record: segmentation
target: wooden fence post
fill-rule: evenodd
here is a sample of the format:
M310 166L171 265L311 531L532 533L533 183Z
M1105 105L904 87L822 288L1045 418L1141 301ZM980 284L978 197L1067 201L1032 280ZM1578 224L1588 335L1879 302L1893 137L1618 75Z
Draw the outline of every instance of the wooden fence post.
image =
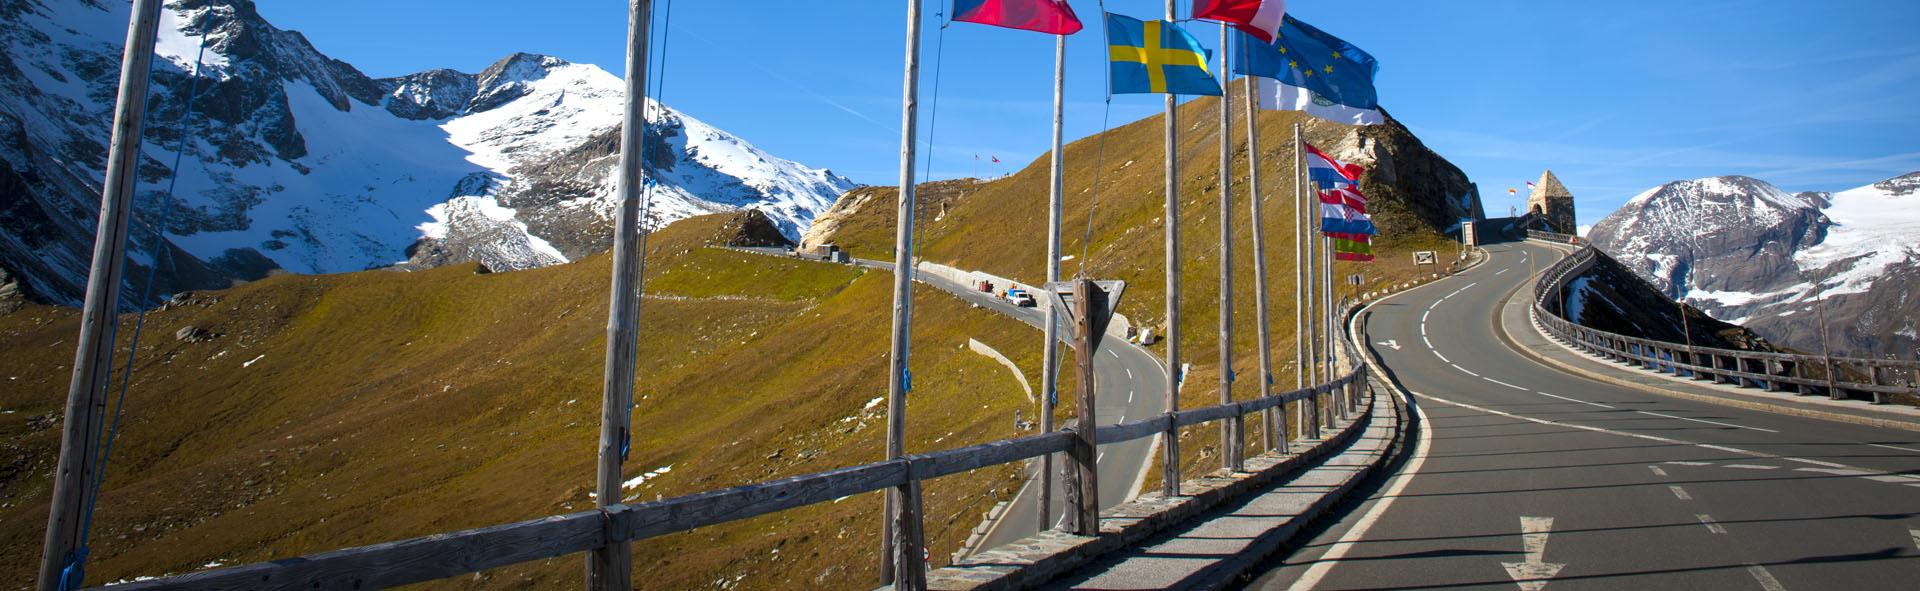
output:
M1096 429L1097 431L1094 361L1100 336L1096 319L1105 317L1106 298L1092 280L1083 277L1073 281L1073 295L1078 310L1075 316L1076 357L1079 370L1077 416L1075 427L1076 445L1068 451L1074 473L1067 480L1073 534L1090 536L1098 534L1099 517Z
M908 468L909 480L895 489L901 501L892 526L895 541L892 580L892 588L898 591L926 591L927 556L925 548L921 483L917 478L912 477L912 469Z

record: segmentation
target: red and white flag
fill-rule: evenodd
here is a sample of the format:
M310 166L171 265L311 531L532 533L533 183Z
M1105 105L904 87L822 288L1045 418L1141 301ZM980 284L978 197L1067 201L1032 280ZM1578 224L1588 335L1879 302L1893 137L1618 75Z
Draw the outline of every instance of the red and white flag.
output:
M1278 35L1286 11L1285 0L1195 0L1192 13L1194 18L1210 20L1230 24L1267 43L1272 43Z

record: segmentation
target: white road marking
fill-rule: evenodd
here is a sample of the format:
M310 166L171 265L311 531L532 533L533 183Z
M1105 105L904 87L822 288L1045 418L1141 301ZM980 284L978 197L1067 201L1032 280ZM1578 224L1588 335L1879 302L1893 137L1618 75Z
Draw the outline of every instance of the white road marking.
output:
M1598 403L1562 396L1541 391L1536 391L1536 393L1549 397L1596 407L1610 409L1615 409L1616 407L1604 404Z
M1771 470L1778 469L1780 466L1764 465L1742 464L1728 464L1723 467L1738 469L1761 470Z
M1134 375L1130 368L1126 368L1126 372L1129 380L1130 380L1134 379Z
M1904 447L1880 444L1868 443L1866 445L1880 448L1911 452L1920 453L1920 449L1908 448Z
M1712 533L1717 534L1723 534L1727 533L1724 527L1719 524L1708 514L1696 514L1696 518Z
M1136 391L1130 389L1128 396L1128 402L1131 404L1134 400L1135 395Z
M1691 496L1683 487L1675 485L1671 485L1668 488L1679 500L1688 501L1694 500Z
M1909 528L1909 532L1916 548L1920 548L1920 528Z
M1672 419L1689 421L1741 429L1753 430L1771 433L1780 433L1776 430L1745 426L1733 424L1678 416L1646 411L1634 411L1640 414ZM1726 451L1730 448L1717 448L1714 446L1702 446L1711 449L1718 449L1722 451Z
M1651 465L1647 467L1656 475L1662 477L1667 477L1668 473L1662 468L1658 466L1651 466Z
M1504 268L1494 273L1495 276L1503 274L1509 270Z
M1521 517L1525 563L1502 562L1503 566L1518 587L1524 591L1539 591L1545 588L1549 580L1560 572L1567 565L1560 563L1544 563L1544 554L1554 519L1550 517Z
M1430 309L1423 313L1420 322L1424 325L1429 319L1430 314L1434 310Z
M1764 567L1754 564L1747 564L1747 570L1760 585L1764 591L1787 591L1783 584L1768 571Z
M1428 333L1427 328L1425 322L1419 325L1419 330L1422 337L1424 339L1428 338Z
M1693 466L1697 467L1704 466L1710 466L1714 464L1707 462L1683 461L1669 461L1664 463L1675 465Z
M1861 472L1863 474L1886 474L1881 472L1821 461L1779 456L1742 449L1705 444L1654 435L1619 431L1598 427L1555 421L1524 416L1423 394L1416 394L1420 397L1441 403L1495 415L1541 424L1659 442L1674 445L1685 445L1730 452L1756 458L1793 461ZM1700 462L1670 461L1664 463L1683 465L1708 466L1712 463ZM1920 488L1920 482L1911 482L1906 485Z
M1394 502L1401 497L1408 484L1420 470L1427 458L1433 437L1433 432L1423 410L1412 404L1408 404L1407 408L1419 426L1420 437L1416 443L1412 456L1403 470L1394 476L1394 480L1381 495L1379 500L1322 556L1316 561L1289 587L1289 591L1309 591L1315 588L1327 574L1367 533Z
M1466 369L1456 364L1450 364L1451 366L1460 371L1469 375L1476 377L1482 377L1481 375Z
M1423 335L1422 338L1423 343L1437 356L1441 358L1443 361L1447 361L1446 357L1438 351L1438 349L1433 347L1430 341L1427 337Z
M1401 347L1397 342L1397 340L1389 339L1389 340L1378 342L1375 344L1389 347L1397 351L1401 349Z
M1483 377L1484 380L1513 389L1524 391L1531 391L1528 389L1488 377Z
M1792 457L1786 457L1785 460L1814 465L1835 468L1847 468L1848 466L1841 464L1830 462Z
M1839 476L1864 476L1873 473L1862 470L1856 470L1837 468L1813 468L1804 467L1800 468L1796 468L1795 471L1802 472L1822 473Z
M1109 348L1109 353L1118 360L1120 357L1116 350L1110 349Z

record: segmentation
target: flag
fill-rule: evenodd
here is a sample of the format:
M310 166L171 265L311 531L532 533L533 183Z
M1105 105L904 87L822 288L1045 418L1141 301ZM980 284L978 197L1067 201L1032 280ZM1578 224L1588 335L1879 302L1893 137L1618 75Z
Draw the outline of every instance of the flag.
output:
M1260 78L1258 95L1264 109L1297 110L1325 120L1358 125L1382 124L1386 118L1380 110L1373 80L1378 68L1375 59L1363 50L1288 15L1275 42L1268 43L1244 32L1238 32L1236 43L1240 54L1233 67L1235 72Z
M1336 260L1369 262L1375 259L1371 243L1371 236L1364 234L1326 233L1332 243Z
M1323 232L1332 233L1372 235L1378 233L1366 211L1366 198L1359 190L1359 177L1364 171L1364 167L1335 160L1310 144L1302 143L1309 179L1319 197Z
M1526 181L1525 183L1527 187L1531 190L1536 188L1536 186L1534 182L1530 181Z
M1138 93L1155 93L1221 96L1221 88L1206 68L1210 55L1197 40L1173 23L1164 21L1145 21L1107 12L1106 26L1109 48L1111 92L1115 94Z
M991 158L991 162L994 163L1000 163L1000 160L996 157L998 156L992 156Z
M1508 191L1510 195L1510 196L1517 195L1517 190L1514 188L1509 188Z
M1211 20L1229 24L1269 44L1277 37L1286 11L1285 0L1195 0L1192 13L1194 18Z
M954 0L952 20L1060 35L1069 35L1080 31L1084 27L1065 0Z

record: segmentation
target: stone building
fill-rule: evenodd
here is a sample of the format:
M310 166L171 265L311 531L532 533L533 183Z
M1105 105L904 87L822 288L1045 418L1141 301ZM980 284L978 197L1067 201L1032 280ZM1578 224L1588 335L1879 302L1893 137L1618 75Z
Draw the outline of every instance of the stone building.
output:
M1529 217L1537 221L1530 223L1528 227L1566 234L1577 234L1577 224L1573 196L1550 170L1545 171L1530 193L1527 206Z

